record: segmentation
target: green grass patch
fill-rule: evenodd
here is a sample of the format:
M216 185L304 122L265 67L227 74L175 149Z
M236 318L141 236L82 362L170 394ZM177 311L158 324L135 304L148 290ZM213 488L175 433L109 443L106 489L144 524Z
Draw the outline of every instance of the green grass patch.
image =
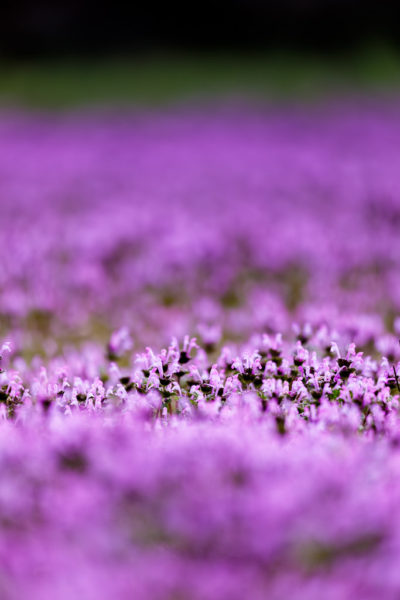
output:
M393 51L384 47L374 47L343 57L302 56L291 54L266 54L236 55L232 54L170 55L128 58L124 57L62 60L10 63L0 63L0 104L4 106L27 106L35 108L65 108L89 105L105 106L118 104L122 105L157 106L173 103L230 96L289 100L294 97L307 100L323 97L327 94L349 92L387 93L400 89L400 57Z

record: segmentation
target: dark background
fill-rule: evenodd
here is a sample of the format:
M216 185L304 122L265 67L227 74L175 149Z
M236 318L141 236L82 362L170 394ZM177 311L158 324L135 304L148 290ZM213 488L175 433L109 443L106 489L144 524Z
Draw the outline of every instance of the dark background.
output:
M0 20L0 58L7 59L111 54L115 53L138 54L168 50L174 51L263 50L298 50L322 53L338 53L371 43L385 43L397 49L400 45L400 36L395 2L388 1L364 2L360 0L208 0L179 3L169 2L157 3L152 0L144 2L114 2L101 3L90 0L16 0L2 6Z

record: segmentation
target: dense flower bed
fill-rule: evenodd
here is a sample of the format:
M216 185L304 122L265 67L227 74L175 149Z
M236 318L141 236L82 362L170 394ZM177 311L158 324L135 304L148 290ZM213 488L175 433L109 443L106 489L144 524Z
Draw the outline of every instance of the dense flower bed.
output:
M0 117L0 321L2 334L0 388L0 597L9 600L134 598L139 600L348 599L397 599L400 594L400 341L400 252L397 148L400 142L400 113L393 107L340 106L311 111L307 109L221 113L210 111L119 117L103 115L25 116L16 114Z

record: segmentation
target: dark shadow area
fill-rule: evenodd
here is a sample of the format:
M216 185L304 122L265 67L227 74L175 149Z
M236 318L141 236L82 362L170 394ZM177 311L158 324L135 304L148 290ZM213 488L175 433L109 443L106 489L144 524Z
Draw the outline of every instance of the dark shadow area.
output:
M42 0L34 2L27 0L16 0L2 8L0 23L0 55L4 59L88 54L131 53L142 53L164 50L176 51L257 50L272 50L309 51L319 53L334 53L353 49L371 42L383 42L398 48L400 44L400 35L395 2L344 0L273 0L266 2L259 0L227 0L186 3L125 2L119 1L98 3L91 0L64 0L57 2Z

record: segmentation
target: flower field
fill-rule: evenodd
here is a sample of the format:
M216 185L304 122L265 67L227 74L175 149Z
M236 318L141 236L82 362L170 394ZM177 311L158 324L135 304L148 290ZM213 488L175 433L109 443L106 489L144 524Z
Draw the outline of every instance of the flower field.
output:
M313 600L397 600L400 596L400 213L399 182L400 110L393 101L359 102L353 100L315 106L211 107L128 112L2 113L0 117L0 370L0 598L6 600L105 600L109 598L144 600Z

